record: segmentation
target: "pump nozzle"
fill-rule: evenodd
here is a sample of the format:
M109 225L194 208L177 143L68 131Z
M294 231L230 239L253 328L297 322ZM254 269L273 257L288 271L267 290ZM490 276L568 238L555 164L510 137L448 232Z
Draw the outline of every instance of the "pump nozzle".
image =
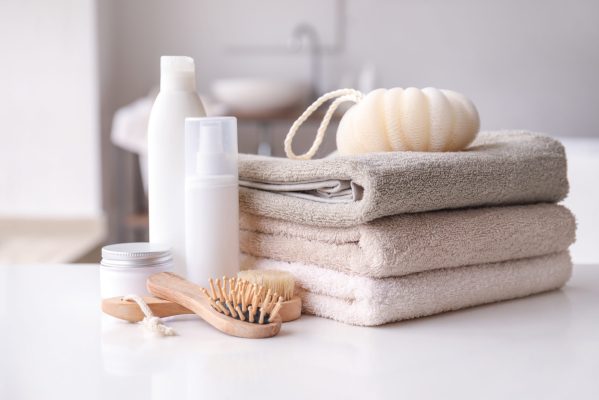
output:
M237 130L236 119L233 117L218 117L214 118L186 118L186 153L187 175L192 176L205 177L215 175L231 175L237 177Z

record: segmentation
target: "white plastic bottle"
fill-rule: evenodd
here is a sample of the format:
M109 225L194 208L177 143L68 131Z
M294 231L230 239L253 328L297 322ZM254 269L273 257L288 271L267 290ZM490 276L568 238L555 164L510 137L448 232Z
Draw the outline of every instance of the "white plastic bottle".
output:
M204 108L196 92L196 85L194 61L191 57L175 56L162 56L161 64L160 91L152 108L149 121L148 134L148 178L149 212L149 242L167 245L172 249L174 261L174 271L186 277L185 256L185 226L184 203L185 161L185 117L205 117Z
M224 276L235 276L239 270L239 223L237 145L237 123L235 117L218 117L214 118L186 118L186 183L185 187L186 201L186 257L188 269L187 277L192 282L205 286L210 278L218 278Z

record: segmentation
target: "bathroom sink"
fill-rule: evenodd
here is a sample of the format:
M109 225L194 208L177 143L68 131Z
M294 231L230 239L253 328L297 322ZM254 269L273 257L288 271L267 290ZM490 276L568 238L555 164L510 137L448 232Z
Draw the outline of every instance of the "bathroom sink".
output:
M260 115L272 113L290 108L296 106L303 106L307 102L310 91L310 86L306 83L291 81L252 78L236 78L232 79L224 79L215 81L212 86L212 91L215 98L229 108L229 112L256 115Z

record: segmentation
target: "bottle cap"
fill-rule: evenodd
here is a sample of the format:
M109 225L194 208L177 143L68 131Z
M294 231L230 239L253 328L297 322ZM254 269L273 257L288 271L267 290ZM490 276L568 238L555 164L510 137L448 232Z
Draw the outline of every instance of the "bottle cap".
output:
M161 56L161 71L160 86L161 90L166 89L193 90L195 91L196 84L195 79L195 68L194 61L191 57L181 56Z
M185 123L186 145L186 176L204 177L224 175L233 176L236 180L238 175L237 162L238 149L237 142L237 121L235 117L205 117L203 118L186 118Z

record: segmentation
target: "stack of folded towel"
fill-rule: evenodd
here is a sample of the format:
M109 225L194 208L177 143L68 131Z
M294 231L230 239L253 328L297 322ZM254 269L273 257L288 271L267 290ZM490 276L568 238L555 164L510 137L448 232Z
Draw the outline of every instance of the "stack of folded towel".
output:
M566 196L568 189L564 149L559 142L545 136L524 132L483 132L466 151L451 153L400 152L328 157L320 160L301 161L246 155L240 155L241 250L244 254L242 268L289 270L296 278L306 312L357 325L376 325L525 296L562 287L571 275L571 263L567 249L575 238L575 222L571 212L556 203Z

